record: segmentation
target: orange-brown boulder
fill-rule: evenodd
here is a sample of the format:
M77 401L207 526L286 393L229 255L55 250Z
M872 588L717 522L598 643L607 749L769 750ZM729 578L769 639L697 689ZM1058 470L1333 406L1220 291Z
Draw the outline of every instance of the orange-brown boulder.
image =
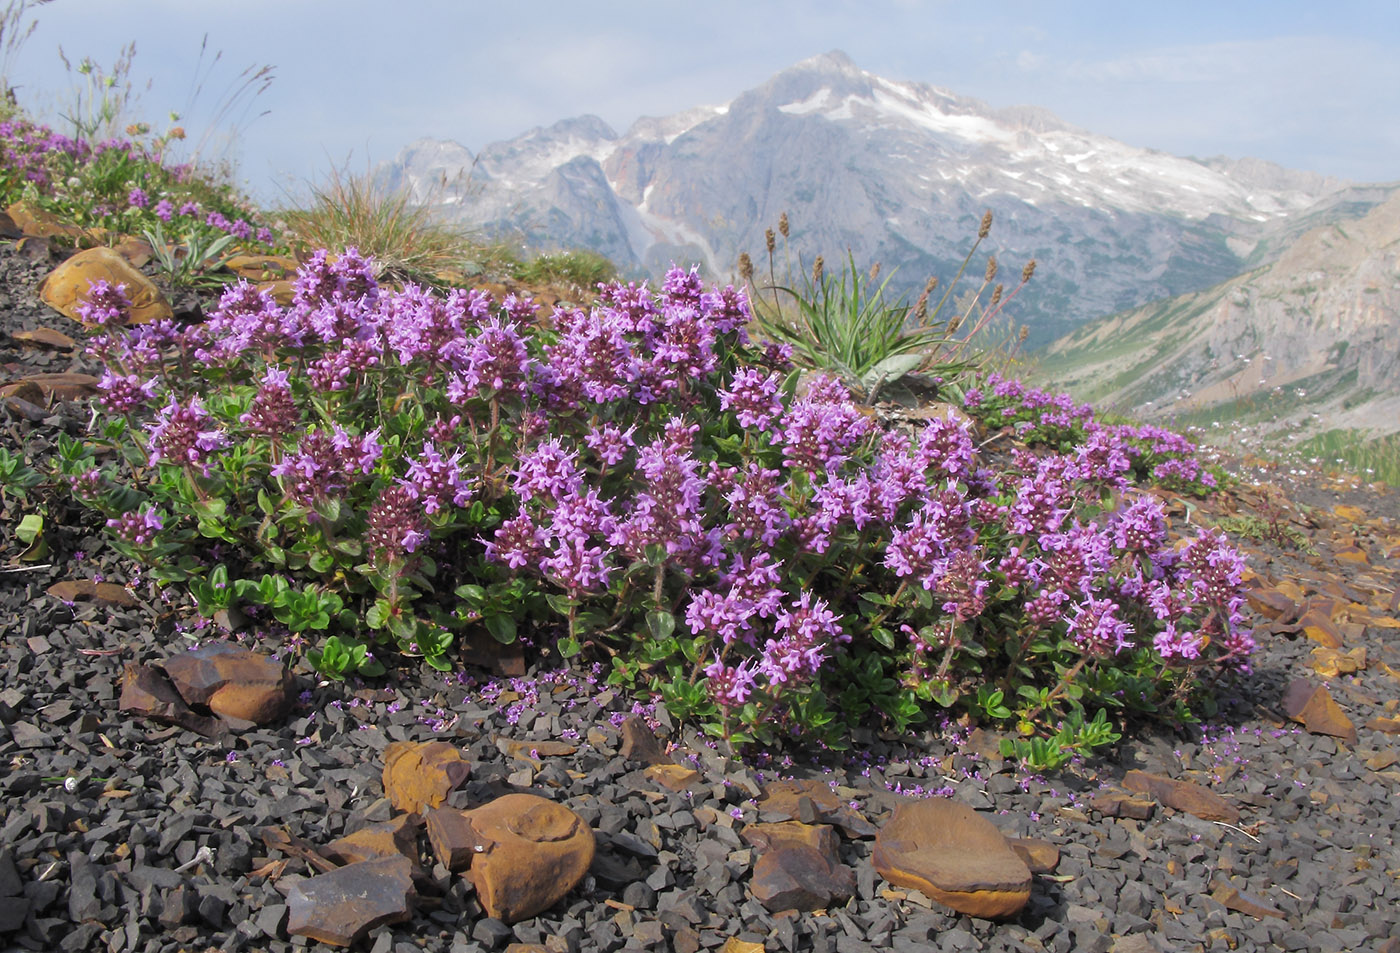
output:
M408 813L420 813L438 806L469 777L471 765L461 751L447 742L393 742L385 748L383 779L385 793L396 810Z
M124 285L126 297L132 302L128 323L137 324L172 318L172 308L156 286L121 255L109 248L99 247L81 251L58 266L40 285L39 291L43 302L69 318L81 320L77 308L86 302L90 286L94 281L105 280L114 285Z
M1014 916L1029 901L1032 873L994 825L966 805L948 800L935 798L901 804L876 836L872 860L875 869L890 883L919 890L928 897L970 916L992 919Z
M592 863L596 847L593 832L579 815L559 804L531 794L508 794L464 814L485 848L474 857L466 874L488 915L510 924L528 918L552 907L581 881Z

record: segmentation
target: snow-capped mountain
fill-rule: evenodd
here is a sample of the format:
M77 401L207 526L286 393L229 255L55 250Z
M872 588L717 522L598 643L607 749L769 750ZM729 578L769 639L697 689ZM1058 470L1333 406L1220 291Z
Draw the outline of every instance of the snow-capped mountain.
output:
M832 52L802 62L726 104L639 120L622 136L594 116L571 119L487 147L475 156L455 142L421 139L379 170L381 183L409 187L418 201L445 204L461 222L541 248L588 247L628 269L655 275L674 262L701 263L714 278L734 275L739 252L748 251L765 273L764 234L786 210L791 222L791 258L839 260L849 248L857 263L899 267L897 283L915 289L932 273L948 280L972 242L984 211L991 208L996 220L985 250L996 253L1011 276L1031 257L1039 261L1034 286L1017 300L1016 318L1031 324L1035 344L1092 318L1218 283L1266 260L1308 224L1359 216L1389 193L1253 160L1193 160L1131 146L1078 129L1035 107L996 108L927 84L888 80L861 69L842 53Z

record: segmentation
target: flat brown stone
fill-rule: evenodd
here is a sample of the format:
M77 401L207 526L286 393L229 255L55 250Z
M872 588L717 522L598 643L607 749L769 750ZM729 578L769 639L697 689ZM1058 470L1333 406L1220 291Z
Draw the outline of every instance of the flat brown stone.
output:
M679 764L669 763L649 765L644 771L644 775L649 779L673 791L680 793L690 789L701 782L701 776L699 772Z
M1343 643L1340 631L1333 620L1318 610L1310 610L1301 616L1298 623L1305 635L1310 639L1328 648L1338 649L1342 647Z
M1263 898L1225 883L1217 883L1210 896L1228 909L1259 919L1270 917L1286 919L1284 912L1270 904Z
M878 829L840 797L826 784L815 780L782 780L763 785L763 796L757 801L760 811L806 823L830 823L840 828L850 838L875 836Z
M659 740L641 716L634 714L626 717L620 725L621 736L620 753L625 760L642 762L651 765L667 763L668 759Z
M450 744L441 741L421 743L411 742L393 742L385 748L383 779L385 793L397 811L423 814L428 808L437 807L469 777L471 767L461 751Z
M91 600L106 604L130 607L137 606L137 600L127 589L114 583L95 583L91 580L65 580L54 584L47 589L46 593L63 602L73 602Z
M847 866L834 862L820 851L808 846L788 845L764 851L754 867L750 882L750 893L769 911L797 910L808 912L846 901L856 892L855 873Z
M20 330L13 333L12 338L27 346L64 351L73 351L77 346L76 341L69 336L51 328L40 328L33 330Z
M255 255L236 255L223 262L223 266L239 277L252 281L288 279L294 277L299 263L294 259L283 256Z
M741 834L742 839L760 851L765 852L787 847L807 847L818 851L832 863L838 863L839 838L831 825L810 825L795 821L746 825Z
M938 797L901 804L877 835L871 860L876 870L891 884L918 889L930 898L968 915L991 919L1014 916L1029 900L1032 876L1026 864L1015 853L995 826L966 805Z
M282 717L291 705L293 678L283 664L268 657L229 643L216 642L170 657L161 666L189 705L205 705L236 727L268 724Z
M39 289L41 299L57 311L74 320L81 320L77 308L86 302L91 283L101 279L113 285L124 285L127 299L132 302L128 322L134 324L173 318L173 310L155 284L112 248L98 247L80 252L65 261L41 282Z
M1296 618L1299 607L1296 602L1278 589L1270 588L1251 588L1246 590L1246 599L1251 609L1272 621L1286 621Z
M1321 645L1312 651L1308 664L1321 678L1330 679L1343 674L1353 674L1366 668L1367 660L1367 651L1365 646L1357 646L1345 653Z
M1053 843L1041 839L1029 838L1008 839L1008 844L1034 874L1045 874L1053 872L1058 865L1060 858L1059 848Z
M17 201L4 210L16 229L27 237L46 238L61 235L72 237L80 236L83 232L80 227L63 221L54 213L44 209L28 201Z
M494 845L475 855L466 874L487 914L509 924L531 917L552 907L578 884L591 866L595 851L594 834L582 818L564 806L531 794L508 794L464 814L482 841Z
M1296 678L1286 688L1281 704L1286 715L1291 719L1302 724L1308 732L1336 737L1354 746L1359 738L1356 728L1323 686L1317 685L1306 678Z
M575 753L577 746L562 742L549 740L523 741L498 736L495 740L498 749L510 757L531 762L538 767L542 758L565 756Z
M1197 783L1168 778L1137 770L1129 770L1123 780L1123 786L1130 791L1148 794L1164 805L1193 815L1204 820L1237 823L1240 818L1239 810L1215 793Z
M98 394L99 378L89 375L76 372L60 372L58 373L43 373L30 375L21 380L20 384L29 384L37 386L45 404L81 399Z
M1390 734L1400 734L1400 718L1394 718L1378 716L1366 723L1365 727L1372 730Z
M182 727L208 737L216 737L225 733L228 728L219 719L194 713L165 674L150 666L130 663L125 666L118 710L144 716L163 723Z
M407 857L416 865L418 861L418 833L419 825L415 815L401 815L389 821L369 825L333 841L324 848L324 855L342 865L387 857L402 856Z
M356 863L295 883L287 895L288 916L286 929L289 934L303 936L336 946L351 946L377 926L403 922L410 918L415 897L412 880L412 864L406 857L398 856Z
M1137 797L1123 792L1109 792L1093 797L1090 801L1090 806L1107 817L1120 817L1145 821L1150 819L1155 811L1156 802L1148 798Z

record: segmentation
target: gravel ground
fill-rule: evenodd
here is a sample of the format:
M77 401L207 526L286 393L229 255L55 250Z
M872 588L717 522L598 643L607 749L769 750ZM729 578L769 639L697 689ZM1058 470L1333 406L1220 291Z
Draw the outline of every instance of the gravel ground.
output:
M533 669L517 679L402 669L371 685L319 684L300 666L297 708L283 724L215 740L117 711L123 666L162 659L209 632L186 630L158 593L105 547L91 517L52 511L49 566L19 564L13 506L0 525L0 948L18 950L288 950L321 944L285 936L286 894L309 871L298 861L279 869L260 832L275 825L318 845L389 814L381 783L381 751L395 740L449 740L468 753L474 773L450 803L468 807L505 790L530 790L575 809L597 832L598 856L583 883L547 913L509 927L485 917L470 889L438 867L439 888L407 923L375 929L361 946L375 952L501 950L515 942L576 951L719 949L733 938L787 951L937 950L1164 951L1193 950L1400 951L1400 768L1397 736L1362 725L1398 714L1400 665L1395 629L1367 623L1347 630L1346 647L1366 646L1366 669L1331 681L1330 693L1360 730L1354 747L1285 721L1280 702L1285 684L1302 675L1315 643L1281 625L1262 630L1254 674L1220 690L1225 714L1189 736L1141 729L1103 757L1046 777L1031 777L956 726L905 738L859 731L853 755L800 751L744 762L728 759L660 712L605 692L590 675ZM870 866L871 838L843 836L840 857L857 872L857 893L844 907L774 916L748 895L753 853L739 835L745 824L769 818L753 801L765 783L789 777L820 779L878 827L903 797L952 794L1011 835L1049 840L1062 852L1055 872L1037 876L1029 905L1010 923L970 919L883 881ZM1355 488L1347 498L1379 515L1372 525L1323 518L1336 490L1309 484L1318 510L1296 515L1319 555L1262 544L1250 553L1255 572L1314 591L1347 586L1351 601L1374 604L1395 588L1395 499ZM97 371L70 354L19 345L15 331L72 327L37 303L32 288L54 262L33 259L0 244L0 359L7 382L32 372ZM1211 823L1160 805L1147 820L1106 817L1089 803L1133 768L1204 784L1240 808L1239 824ZM619 753L621 719L636 710L703 779L686 794L663 789ZM80 432L90 413L74 401L33 422L9 411L0 422L5 447L41 455L59 431ZM60 600L45 593L56 581L100 578L126 586L131 605ZM1231 887L1277 913L1256 917L1232 908ZM1332 558L1343 537L1356 539L1370 565ZM531 742L563 741L574 753L530 759ZM1200 507L1196 519L1246 503L1224 499Z

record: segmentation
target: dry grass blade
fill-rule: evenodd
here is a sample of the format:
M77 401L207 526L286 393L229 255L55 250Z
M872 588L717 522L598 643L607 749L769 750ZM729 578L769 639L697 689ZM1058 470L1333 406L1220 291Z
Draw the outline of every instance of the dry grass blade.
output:
M357 248L362 254L373 257L382 273L426 279L446 269L459 267L473 253L474 245L462 229L446 224L428 204L415 204L406 190L389 190L375 184L369 174L356 175L334 168L324 183L311 186L311 200L305 207L285 209L282 216L290 243L304 250Z

